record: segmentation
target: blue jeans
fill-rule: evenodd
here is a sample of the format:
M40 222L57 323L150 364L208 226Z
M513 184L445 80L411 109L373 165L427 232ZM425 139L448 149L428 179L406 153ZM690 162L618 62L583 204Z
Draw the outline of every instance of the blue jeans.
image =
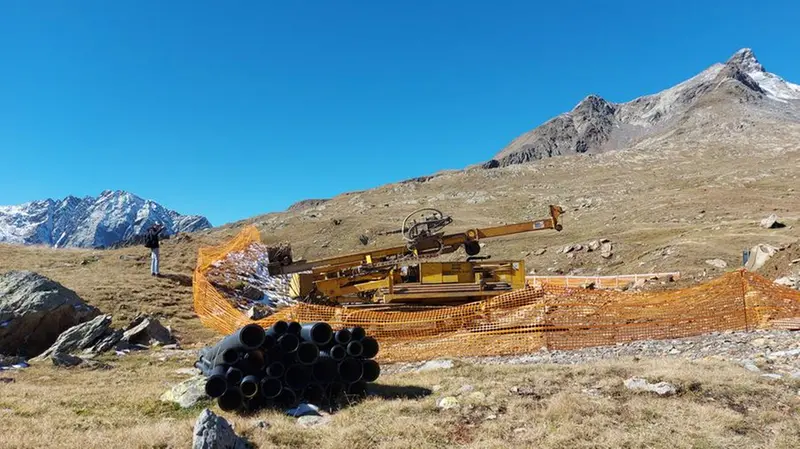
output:
M151 274L155 275L159 274L159 248L151 248Z

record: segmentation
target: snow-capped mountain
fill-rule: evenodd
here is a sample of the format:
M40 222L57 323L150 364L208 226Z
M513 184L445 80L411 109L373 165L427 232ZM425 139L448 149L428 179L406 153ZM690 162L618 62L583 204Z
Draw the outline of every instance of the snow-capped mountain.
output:
M725 120L739 121L755 115L768 116L772 120L800 122L800 86L786 81L777 75L766 71L749 48L743 48L735 53L727 62L714 64L695 76L677 85L658 93L637 98L626 103L613 103L595 95L589 95L571 111L560 115L515 139L483 166L489 168L518 164L554 156L581 153L594 153L630 147L643 140L672 131L677 127L691 121L700 127L721 126Z
M130 239L140 234L155 222L162 222L167 227L163 235L173 235L178 232L189 232L212 227L206 217L191 215L183 215L165 208L152 200L146 200L127 192L106 190L97 197L88 197L81 198L70 196L60 200L47 199L34 201L14 206L0 206L0 242L23 244L39 244L57 247L107 247Z

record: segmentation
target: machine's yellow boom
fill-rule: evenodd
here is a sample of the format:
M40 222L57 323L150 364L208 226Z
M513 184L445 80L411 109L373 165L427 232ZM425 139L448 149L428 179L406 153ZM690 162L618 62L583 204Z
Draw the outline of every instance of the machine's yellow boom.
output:
M560 232L562 228L559 219L564 210L559 206L549 205L550 217L521 223L484 228L478 228L470 229L464 232L440 236L435 235L418 240L414 244L374 250L306 262L301 261L284 265L278 263L270 264L270 274L289 274L310 271L317 273L327 273L367 265L374 265L415 256L452 253L463 245L468 255L473 256L478 254L480 250L479 240L504 236L527 232L552 229Z

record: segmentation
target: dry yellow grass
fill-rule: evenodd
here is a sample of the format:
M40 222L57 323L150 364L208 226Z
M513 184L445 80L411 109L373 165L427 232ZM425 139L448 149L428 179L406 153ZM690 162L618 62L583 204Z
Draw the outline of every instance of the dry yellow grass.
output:
M1 376L14 378L13 383L0 383L0 448L184 448L190 445L194 420L204 405L231 420L237 432L259 448L424 448L451 447L490 448L529 447L554 448L794 448L800 439L800 381L772 381L725 362L710 360L694 362L672 359L600 362L572 366L554 365L473 365L458 361L453 369L383 375L369 398L333 413L330 425L307 429L297 427L295 419L271 410L244 417L221 411L213 404L202 404L186 411L157 400L166 388L187 376L174 371L191 363L190 355L161 359L161 355L144 353L121 358L105 357L114 366L109 370L57 369L46 364ZM678 396L665 397L629 392L621 383L630 376L643 376L652 381L665 380L679 387ZM436 405L440 397L458 396L460 408L440 411ZM472 385L472 392L458 393L463 385ZM255 425L260 419L270 425L265 429Z

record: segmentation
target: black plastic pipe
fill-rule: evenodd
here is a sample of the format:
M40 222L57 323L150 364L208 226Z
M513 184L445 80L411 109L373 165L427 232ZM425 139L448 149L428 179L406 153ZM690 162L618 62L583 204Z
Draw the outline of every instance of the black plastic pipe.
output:
M283 388L278 399L284 406L289 407L295 407L298 403L298 397L296 393L291 389L287 388Z
M374 358L378 354L379 350L379 343L375 338L371 337L366 337L361 341L363 348L362 357L368 359Z
M291 389L300 391L309 384L309 371L306 366L299 364L295 364L287 367L284 377L285 384Z
M359 381L363 375L363 367L360 360L352 358L345 358L338 366L338 373L341 379L346 383L351 383Z
M350 330L346 329L339 329L334 335L334 339L336 344L345 345L351 341L352 337Z
M368 360L362 360L363 374L362 379L367 382L373 382L379 377L380 373L380 365L376 361L367 359Z
M240 384L240 390L242 394L245 398L251 398L257 395L259 390L259 384L260 380L257 376L253 375L248 375L243 378Z
M293 334L299 336L300 336L301 330L302 330L302 326L299 322L293 321L289 322L288 325L287 334Z
M354 340L359 340L359 341L366 337L366 333L365 329L359 326L356 326L348 329L351 333L351 338Z
M320 356L317 361L312 367L312 376L315 381L321 383L325 383L332 382L335 378L338 372L337 369L337 362L335 361L329 356L323 353Z
M263 371L266 365L266 358L264 352L260 349L255 349L257 350L252 350L245 354L243 359L244 365L244 370L248 372L252 372Z
M277 361L270 363L267 367L265 371L267 377L274 378L280 378L284 375L285 371L285 366L281 361Z
M338 399L340 395L344 392L345 388L344 384L337 382L328 384L326 391L327 396L329 400L334 401Z
M329 357L338 362L342 360L346 357L347 353L345 347L339 345L335 345L321 353Z
M221 409L225 411L233 411L241 407L243 403L243 396L239 388L232 387L227 389L225 393L217 399L218 404Z
M266 330L266 334L273 336L276 340L280 336L286 333L288 329L288 322L280 320L274 323L270 328Z
M232 367L227 370L225 377L229 385L239 385L241 382L244 376L243 372L239 368Z
M324 322L318 322L314 323L310 323L302 325L300 335L303 340L313 343L316 345L321 346L327 345L331 340L333 336L333 332L331 326Z
M282 383L279 378L264 378L261 382L261 388L262 396L268 399L273 399L279 396L283 388Z
M354 340L347 344L347 354L352 357L358 357L362 356L363 350L363 346L361 342L362 341Z
M277 341L277 337L274 335L265 333L265 337L261 347L265 350L268 350L275 346Z
M236 363L240 360L240 354L238 348L233 346L226 348L218 348L219 350L216 354L216 356L213 361L213 364L221 364L232 365Z
M303 397L308 403L315 404L320 404L323 399L325 395L325 389L321 385L317 384L310 384L303 390Z
M283 352L287 354L295 352L298 348L300 341L297 335L291 333L287 333L278 338L278 344L280 348Z
M320 354L319 348L313 342L305 341L300 343L296 352L297 361L305 365L310 365L314 364L317 360Z
M205 384L205 391L208 396L212 398L217 398L223 395L226 391L228 387L228 383L224 374L227 372L228 367L224 365L218 365L212 369L209 374Z
M240 328L232 334L225 337L215 345L216 349L215 363L221 363L232 364L238 362L240 351L248 351L260 347L264 340L265 336L265 332L263 328L255 323L251 323Z

